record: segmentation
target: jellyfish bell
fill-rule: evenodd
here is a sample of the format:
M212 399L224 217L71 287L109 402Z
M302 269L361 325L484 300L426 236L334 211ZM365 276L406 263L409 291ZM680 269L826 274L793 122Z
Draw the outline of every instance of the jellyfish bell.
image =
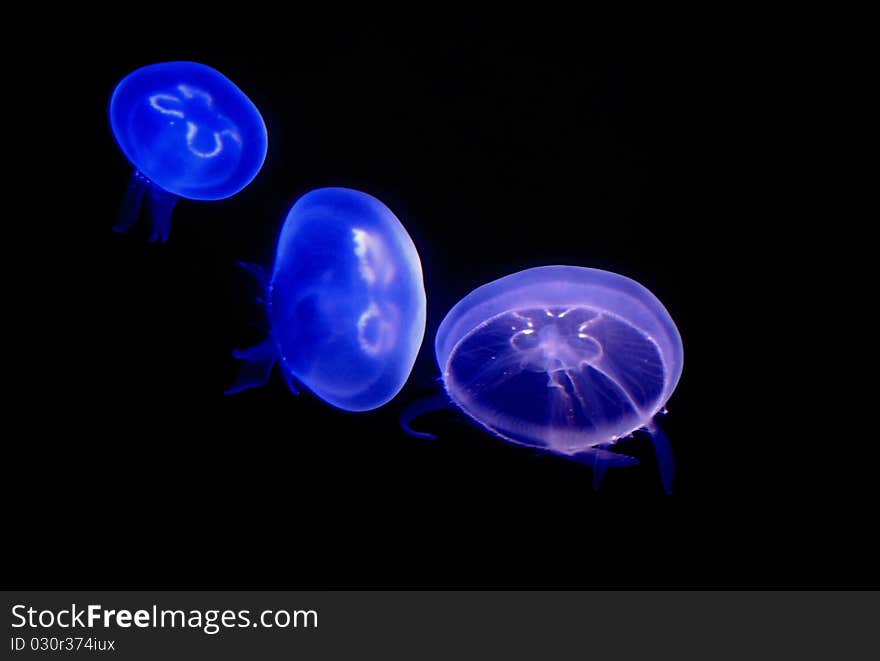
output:
M447 397L480 426L506 441L539 449L593 465L595 486L608 467L637 464L634 458L612 451L614 443L640 429L647 429L653 438L665 489L671 489L673 467L671 449L653 419L662 412L680 377L684 360L679 331L661 302L647 289L629 278L602 270L570 266L546 266L521 271L479 287L454 306L440 324L435 339L435 351ZM403 421L405 428L414 415L408 413Z
M377 199L363 192L344 188L324 188L309 192L296 202L287 215L278 240L273 270L266 283L266 302L270 328L269 337L260 345L234 354L243 361L240 376L228 393L265 384L276 361L294 393L298 382L332 405L348 411L364 411L381 407L398 393L410 374L424 336L426 317L426 298L419 255L409 235L390 209Z
M209 201L223 199L236 194L250 183L262 167L267 151L267 134L265 124L255 105L233 82L211 67L193 62L165 62L142 67L129 74L118 83L111 96L109 114L111 130L122 152L134 168L115 230L123 233L135 225L145 199L150 227L150 240L167 241L173 207L178 197Z

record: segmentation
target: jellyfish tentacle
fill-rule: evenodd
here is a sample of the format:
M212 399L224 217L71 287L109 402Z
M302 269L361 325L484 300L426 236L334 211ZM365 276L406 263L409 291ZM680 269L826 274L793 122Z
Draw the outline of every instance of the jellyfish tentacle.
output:
M149 186L149 180L143 175L135 169L130 178L120 208L117 221L112 228L114 232L120 233L124 233L131 229L135 224L141 213L145 194Z
M404 432L413 437L433 440L437 439L436 435L428 432L421 432L412 428L411 424L414 419L429 413L441 410L446 410L450 408L450 400L446 393L417 400L406 406L401 412L399 418L399 423Z
M149 189L149 194L147 200L147 209L150 226L150 234L149 241L154 243L157 239L163 243L167 242L170 233L171 215L178 198L177 196L161 189L157 186L151 185Z
M656 423L652 421L646 427L653 444L664 490L670 496L672 492L672 485L674 478L674 456L668 439Z
M278 350L273 338L270 336L258 344L245 349L237 349L233 351L233 357L242 362L241 363L238 375L234 383L224 392L228 395L237 393L247 389L258 387L265 385L269 378L273 367L279 358Z

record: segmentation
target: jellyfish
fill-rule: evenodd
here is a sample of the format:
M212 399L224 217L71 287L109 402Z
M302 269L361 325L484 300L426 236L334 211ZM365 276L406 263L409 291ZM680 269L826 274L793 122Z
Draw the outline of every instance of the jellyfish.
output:
M196 200L219 200L236 194L251 182L261 168L267 152L267 134L264 122L257 108L239 88L221 73L208 66L193 62L164 62L143 67L127 75L115 88L110 101L109 114L111 130L122 152L134 168L114 231L125 232L136 223L145 199L151 240L166 241L169 235L171 214L178 197Z
M545 451L593 466L593 485L596 489L608 467L637 465L636 458L612 450L617 441L645 428L652 437L665 490L670 493L673 476L673 458L668 442L655 422L674 390L682 372L683 350L680 335L667 310L649 290L629 278L608 271L572 266L545 266L521 271L481 286L459 301L439 324L434 349L448 399L483 428L505 441ZM438 404L427 400L405 409L400 422L414 435L433 437L411 429L410 421Z
M233 353L242 362L240 375L227 394L265 384L276 361L290 388L296 394L300 383L329 404L347 411L365 411L380 407L397 395L409 376L424 337L426 317L426 298L419 255L410 237L398 219L381 201L365 193L345 188L322 188L307 193L290 208L278 239L272 277L263 279L270 334L261 344Z

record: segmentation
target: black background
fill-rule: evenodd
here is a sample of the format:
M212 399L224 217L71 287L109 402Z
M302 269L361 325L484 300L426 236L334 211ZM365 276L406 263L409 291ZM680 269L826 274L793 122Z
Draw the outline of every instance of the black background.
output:
M739 65L670 43L642 50L596 48L585 34L525 26L501 30L492 23L411 29L377 20L300 24L285 37L200 38L169 28L158 38L116 38L80 31L39 41L11 75L6 138L20 167L7 194L9 316L9 430L4 436L9 581L34 586L311 586L857 585L877 582L875 552L866 537L876 510L852 464L871 465L871 454L830 453L816 423L822 400L792 401L775 332L781 327L757 303L756 293L781 292L787 271L780 261L756 275L763 248L781 225L762 214L755 173L770 147L742 128L761 99ZM638 436L624 448L642 461L640 468L611 471L595 494L588 468L499 442L449 411L420 421L440 436L431 443L401 433L396 419L405 404L437 391L432 337L448 308L478 285L519 270L546 264L573 264L614 270L642 282L664 302L681 331L685 349L684 374L662 422L678 460L675 493L663 495L648 438ZM382 410L357 415L335 410L308 393L292 397L277 374L267 387L228 398L222 394L237 372L230 350L262 339L265 321L250 277L234 265L241 259L270 265L276 237L289 206L303 193L321 186L351 186L381 198L405 224L421 255L428 298L427 336L412 376L400 395ZM236 82L262 112L270 134L268 158L256 180L236 197L215 203L178 202L168 245L147 244L143 224L122 237L110 232L130 171L109 130L105 108L115 84L130 71L151 62L188 59L214 66Z

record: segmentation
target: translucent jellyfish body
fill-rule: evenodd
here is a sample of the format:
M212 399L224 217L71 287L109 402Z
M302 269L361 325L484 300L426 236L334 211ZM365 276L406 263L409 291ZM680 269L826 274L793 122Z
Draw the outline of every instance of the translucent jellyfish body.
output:
M127 231L135 224L145 198L151 230L150 240L167 240L172 209L178 197L196 200L218 200L232 196L249 184L262 167L267 151L267 134L264 122L257 108L234 83L213 68L194 62L165 62L140 68L128 75L116 86L110 101L109 116L112 132L121 150L135 169L125 196L116 231Z
M435 349L445 388L453 402L483 427L503 439L593 464L595 486L608 466L635 465L636 459L609 450L616 441L643 427L652 432L665 488L669 490L672 479L672 456L667 444L653 421L675 389L682 370L683 352L680 336L668 312L652 293L631 279L607 271L569 266L549 266L524 270L477 288L453 307L442 322L436 335Z
M297 381L327 402L348 412L375 409L392 399L407 381L424 337L426 314L426 299L419 256L411 238L395 215L381 202L368 194L345 188L322 188L304 195L290 209L278 240L274 267L267 285L266 298L271 336L260 345L234 354L243 361L240 377L228 393L264 384L276 359L293 392Z

